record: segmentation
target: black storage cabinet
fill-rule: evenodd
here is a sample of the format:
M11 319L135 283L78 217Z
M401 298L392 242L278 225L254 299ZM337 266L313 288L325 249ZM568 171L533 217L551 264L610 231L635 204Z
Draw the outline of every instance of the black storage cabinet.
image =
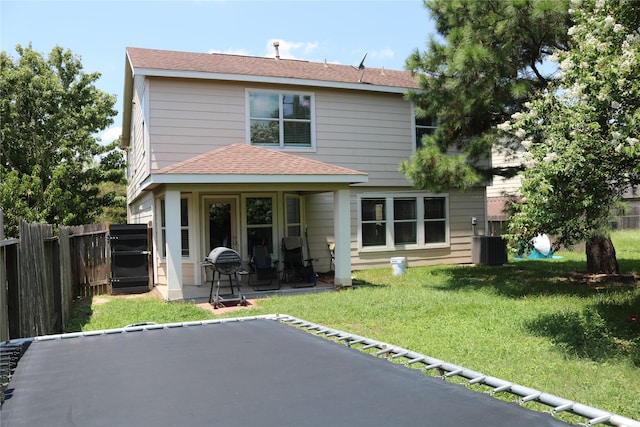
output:
M109 226L109 236L111 256L111 276L110 280L113 293L144 292L150 290L149 260L150 256L147 225L142 224L115 224Z

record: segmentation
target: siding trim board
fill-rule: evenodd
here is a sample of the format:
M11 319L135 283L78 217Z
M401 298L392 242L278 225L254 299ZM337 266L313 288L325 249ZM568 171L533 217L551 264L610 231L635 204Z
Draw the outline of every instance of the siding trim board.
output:
M185 71L165 70L146 68L134 68L135 75L140 75L150 77L158 77L179 78L213 80L235 82L258 83L264 83L280 85L289 85L339 89L402 94L406 93L407 89L402 87L394 87L355 82L353 83L344 83L318 80L263 76L255 75L224 74L194 71Z
M153 174L140 185L143 190L147 190L162 184L245 184L250 183L273 184L285 184L338 183L344 183L348 184L357 183L367 183L367 177L362 175L253 175L223 174Z

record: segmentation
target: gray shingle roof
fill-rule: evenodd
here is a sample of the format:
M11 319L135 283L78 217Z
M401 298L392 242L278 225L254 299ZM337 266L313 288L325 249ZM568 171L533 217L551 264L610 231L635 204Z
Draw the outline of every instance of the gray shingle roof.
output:
M148 69L181 72L198 72L224 75L253 76L339 83L358 84L362 75L362 84L400 88L419 88L416 82L409 71L389 70L378 68L366 68L364 72L352 66L327 63L296 60L223 54L197 53L127 47L127 55L131 64L134 69Z
M253 146L243 143L235 143L228 146L222 147L166 167L156 172L156 174L233 175L341 175L366 176L366 173L270 149Z

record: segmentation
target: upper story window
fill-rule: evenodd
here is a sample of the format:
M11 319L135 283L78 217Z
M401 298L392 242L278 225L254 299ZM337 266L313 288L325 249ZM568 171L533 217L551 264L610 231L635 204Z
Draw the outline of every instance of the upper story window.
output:
M434 133L437 127L436 120L430 117L415 117L415 130L416 144L416 148L420 148L423 146L422 139L424 135L430 135Z
M311 148L315 146L314 123L314 98L312 94L292 92L255 91L247 91L248 103L248 137L252 145L273 146L287 148Z

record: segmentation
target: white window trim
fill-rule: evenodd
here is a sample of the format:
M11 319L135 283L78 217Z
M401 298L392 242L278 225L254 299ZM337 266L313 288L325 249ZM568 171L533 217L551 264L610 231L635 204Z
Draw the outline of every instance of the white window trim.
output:
M417 149L416 128L416 109L414 104L412 102L411 107L411 131L412 145L412 149L413 153L415 153Z
M300 235L302 238L304 231L305 218L304 215L304 198L298 194L294 193L284 193L283 197L284 229L284 235L288 238L288 229L290 225L298 225L300 228ZM291 223L289 222L287 206L287 198L297 199L298 201L300 212L300 223Z
M245 249L249 257L252 255L248 253L248 229L249 227L247 223L247 199L252 198L270 198L272 201L272 234L273 250L275 254L279 249L279 242L277 241L278 231L278 220L277 220L279 213L277 193L268 192L270 193L245 193L241 195L240 211L241 215L240 221L241 227L241 244Z
M315 106L315 93L295 90L273 90L261 88L245 88L245 138L248 144L253 145L251 142L251 134L250 97L250 93L274 93L279 95L280 99L283 94L290 94L306 96L310 96L310 119L311 147L284 146L284 142L282 112L282 102L279 102L280 116L279 120L280 124L280 142L279 146L268 146L268 147L285 151L300 152L316 152L316 129Z
M142 131L143 133L142 137L143 141L142 153L142 157L146 162L145 166L147 171L151 170L151 156L146 154L151 152L150 145L149 125L150 121L149 112L150 110L149 101L150 103L148 94L150 93L149 84L149 80L145 78L143 89L141 101L142 111L142 123L143 127Z
M195 219L195 213L193 212L192 199L191 194L181 194L180 200L187 199L188 221L189 225L185 227L181 226L181 230L186 229L188 233L189 255L187 256L181 256L183 261L191 261L194 253L193 249L195 236L194 235L195 231L193 226ZM161 246L158 249L158 257L162 263L166 261L166 254L163 254L164 250L163 247L165 243L161 232L166 228L162 226L162 203L165 199L163 194L161 197L156 198L157 214L158 215L156 223L159 225L156 232L157 233L156 237Z
M450 247L450 226L449 195L445 193L400 192L386 193L388 192L373 192L371 193L361 193L357 194L357 230L358 248L359 252L377 252L401 250L413 250L445 248ZM386 235L386 245L382 246L363 246L362 241L362 199L385 198ZM405 198L410 197L414 197L418 199L417 208L417 244L397 245L394 244L394 232L393 199L400 197ZM436 243L425 243L424 238L424 203L421 201L425 198L444 198L445 202L445 241Z

